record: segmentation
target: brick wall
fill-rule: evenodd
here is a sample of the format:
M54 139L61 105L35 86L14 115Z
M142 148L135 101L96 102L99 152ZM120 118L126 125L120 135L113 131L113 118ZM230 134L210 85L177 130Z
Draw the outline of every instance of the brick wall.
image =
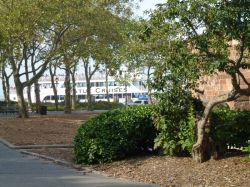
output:
M220 73L210 76L205 76L201 79L200 84L200 90L203 90L204 92L203 94L199 94L199 97L203 100L209 100L213 98L214 97L227 93L232 90L232 86L230 76L229 77L226 73L220 72ZM246 96L241 96L241 97L236 100L236 101L226 103L230 106L230 108L243 110L244 109L250 109L250 98ZM250 82L250 69L247 69L242 71L248 81ZM240 80L240 85L243 89L246 85L243 80Z

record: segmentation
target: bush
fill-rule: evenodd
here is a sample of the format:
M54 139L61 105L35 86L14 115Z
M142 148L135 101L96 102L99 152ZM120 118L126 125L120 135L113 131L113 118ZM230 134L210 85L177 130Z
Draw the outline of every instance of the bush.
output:
M171 155L171 156L178 155L191 155L192 147L194 143L195 139L195 115L191 104L187 110L188 111L181 110L177 112L170 115L171 112L169 110L169 114L163 115L155 113L154 116L154 122L159 133L157 135L155 142L154 148L162 150L164 154ZM179 112L182 111L182 113Z
M225 147L230 146L239 148L247 146L247 141L249 140L250 134L250 111L235 111L225 107L220 107L213 111L211 118L211 136L215 143L219 144Z
M242 148L242 151L248 153L249 154L248 157L247 161L250 163L250 141L249 139L247 143L248 145Z
M7 105L7 102L5 101L0 101L0 107L3 106L8 106L6 105L11 106L16 106L17 104L18 103L14 101L10 101Z
M155 137L155 130L152 123L151 114L153 110L153 106L138 106L121 109L117 109L104 113L103 113L96 117L89 120L85 123L79 128L76 136L74 142L74 149L75 159L77 163L85 163L89 164L96 163L109 162L113 160L121 159L127 156L132 155L144 151L148 151L149 147L153 148L153 141Z
M121 103L114 102L100 101L96 101L98 102L93 102L92 105L92 109L95 110L110 110L118 108L121 108L126 107ZM87 109L87 105L89 104L85 103L78 103L77 106L77 108L83 109Z
M199 108L200 111L202 108L198 102L194 103L194 100L190 96L190 94L181 88L179 89L171 88L168 92L160 93L157 96L159 103L154 114L154 124L158 132L155 142L154 148L159 149L165 154L173 156L174 155L191 155L191 150L195 140L195 113L193 107L195 103L198 106L194 108Z

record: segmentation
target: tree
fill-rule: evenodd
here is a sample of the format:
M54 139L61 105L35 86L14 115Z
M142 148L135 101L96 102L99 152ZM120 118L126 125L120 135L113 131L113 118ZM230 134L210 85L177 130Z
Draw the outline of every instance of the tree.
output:
M47 66L54 58L61 38L70 26L70 24L61 24L63 20L62 17L61 6L60 8L61 3L56 1L52 3L45 1L33 1L29 0L15 1L5 1L0 3L1 16L0 20L1 28L5 29L0 31L3 35L6 55L10 63L11 68L13 72L14 81L18 100L19 113L20 117L28 117L26 105L23 92L24 88L32 85L38 80L47 68ZM45 50L39 51L36 55L42 62L36 64L35 68L36 74L27 81L22 81L21 77L34 72L34 69L28 71L30 72L23 71L22 66L24 67L25 59L32 57L27 55L29 50L32 48L33 41L39 42L43 46ZM67 12L63 12L63 14L67 14Z
M56 77L56 72L58 64L58 61L57 60L49 64L49 71L51 79L52 88L54 93L55 103L55 107L57 112L58 110L58 96L57 92L58 88L57 89L58 83L58 77Z
M147 77L146 84L148 90L149 102L152 103L152 99L151 97L152 93L151 82L152 76L153 78L154 66L162 61L161 57L158 52L153 51L155 50L149 49L153 46L151 44L152 40L151 29L147 20L141 20L143 19L139 20L132 20L128 22L124 28L123 33L124 38L125 42L120 51L121 61L125 64L132 70L136 69L137 70L137 74L144 75Z
M91 91L91 85L90 81L95 72L99 69L101 64L112 64L112 51L114 50L114 46L119 46L122 42L122 38L120 32L122 28L122 24L128 15L127 13L130 11L130 7L125 6L129 1L113 1L107 2L99 1L94 4L94 3L89 2L87 12L85 19L91 20L91 23L95 23L95 25L90 24L89 26L78 24L72 33L77 40L74 40L73 45L75 49L76 55L83 63L84 71L86 82L87 92L88 108L90 111L92 106Z
M150 48L158 53L162 58L162 62L156 66L155 75L155 86L157 90L166 91L166 83L173 81L182 85L180 88L195 91L199 91L199 79L205 75L210 75L219 72L225 72L231 77L232 91L218 96L206 101L206 105L202 115L197 124L197 141L193 146L192 153L194 160L198 162L202 162L210 158L212 153L211 144L205 129L209 127L209 116L214 106L221 103L235 100L242 95L250 96L250 83L242 71L249 66L250 30L250 2L247 0L234 0L230 1L220 0L210 0L205 2L200 0L193 1L191 0L168 0L165 4L159 5L156 11L150 15L150 27L152 31L150 38L151 43ZM229 54L233 47L237 54L233 58ZM235 46L229 46L234 40ZM244 82L244 87L240 84L240 80Z

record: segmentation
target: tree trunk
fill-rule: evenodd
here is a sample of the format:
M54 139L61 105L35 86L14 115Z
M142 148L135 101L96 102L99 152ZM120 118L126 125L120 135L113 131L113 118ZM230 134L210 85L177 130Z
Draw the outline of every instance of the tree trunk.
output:
M27 47L28 46L24 45L23 54L25 65L24 63L25 67L25 72L26 82L29 82L29 73L28 62L27 51ZM28 109L30 110L32 107L31 91L31 85L28 85L27 88L26 92L27 90Z
M209 139L209 135L207 131L206 133L205 127L207 122L208 121L204 119L210 114L206 114L205 118L203 118L198 122L197 127L197 142L193 145L192 154L193 159L197 162L200 163L204 162L210 159L211 158L212 150L211 146ZM209 124L206 125L209 126Z
M21 81L20 83L19 77L15 77L14 75L14 79L16 90L18 103L19 113L19 117L23 118L27 118L28 116L27 108L26 105L23 93L23 87Z
M64 113L66 114L70 114L72 112L71 109L71 93L70 78L70 68L66 66L65 73L65 83L64 81L65 87L65 104Z
M149 97L148 101L150 105L152 102L152 96L150 82L150 75L151 67L152 66L148 67L147 76L147 80L148 94L148 99Z
M106 93L107 101L110 102L109 94L109 90L108 79L108 70L106 66L105 69L105 75L106 81L105 79L106 83Z
M31 109L32 111L32 105L31 92L31 86L27 86L27 92L28 106L29 111Z
M75 70L73 70L72 74L71 72L72 82L72 92L73 90L72 97L72 109L75 110L76 108L76 84L75 80L76 82L75 77Z
M37 80L35 84L34 83L35 88L34 92L35 91L36 105L36 113L38 113L39 115L41 107L40 91L40 86Z
M209 129L210 125L209 121L209 117L214 106L218 104L234 100L240 95L234 90L233 90L227 94L222 95L214 98L208 102L201 118L198 122L197 125L197 140L192 149L192 156L195 161L199 163L201 163L210 159L213 153L212 154L213 149L213 145L211 143L212 141L210 140L209 133Z
M7 106L10 101L10 85L9 80L12 74L11 75L7 75L6 70L5 72L5 68L6 67L2 66L2 83L4 96L6 103L7 101Z
M93 110L92 104L91 89L91 85L90 80L86 78L86 82L87 92L87 103L88 101L87 106L87 110L91 111L92 110Z
M4 71L6 70L2 69L2 86L3 90L4 98L8 105L7 91L6 84L6 80L4 75Z
M55 99L55 103L56 111L58 111L58 97L57 90L58 82L55 83L56 68L56 66L54 66L54 73L52 69L52 64L49 65L49 70L51 78L52 87ZM57 81L59 80L56 80Z
M36 101L36 113L39 114L40 114L41 105L40 92L40 86L38 82L38 80L36 80L34 84L34 89ZM32 63L31 64L33 75L34 77L36 74L35 69L35 65L36 64ZM34 60L33 57L34 58L32 55L32 61Z

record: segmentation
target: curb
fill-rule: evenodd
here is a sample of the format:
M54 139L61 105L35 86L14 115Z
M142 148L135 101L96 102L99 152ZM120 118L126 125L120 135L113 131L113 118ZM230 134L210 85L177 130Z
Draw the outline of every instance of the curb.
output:
M25 150L20 150L19 152L23 154L28 155L39 158L47 160L66 167L71 167L75 169L76 169L84 174L87 173L100 173L94 170L89 167L84 166L70 163L70 162L65 161L48 156L41 154L36 153ZM9 148L14 149L30 149L49 148L71 148L74 146L72 145L65 145L61 144L55 145L34 145L20 146L16 146L12 144L4 139L0 138L0 142Z
M46 145L27 145L17 146L12 144L4 139L0 138L0 142L7 146L8 147L12 149L34 149L49 148L73 148L73 145L64 144L60 144Z
M58 159L56 159L52 157L41 154L36 153L23 150L21 150L20 153L27 155L28 155L39 158L49 161L50 161L63 166L73 168L84 174L89 173L96 173L100 174L98 172L88 167L80 165L70 163L70 162L65 161Z

